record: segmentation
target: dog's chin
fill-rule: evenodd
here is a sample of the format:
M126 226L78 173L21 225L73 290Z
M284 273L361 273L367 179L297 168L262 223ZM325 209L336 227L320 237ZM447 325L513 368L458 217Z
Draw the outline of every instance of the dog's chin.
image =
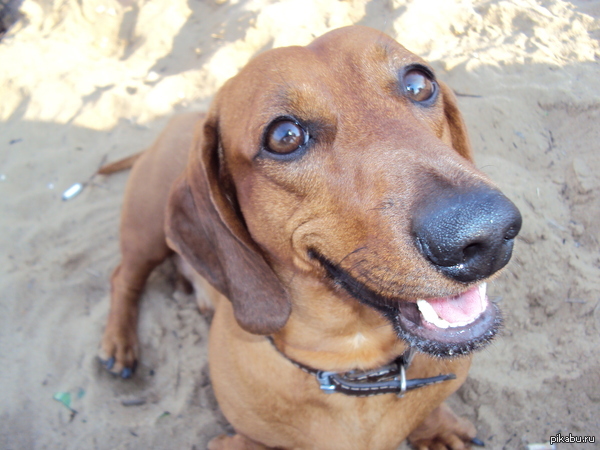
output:
M396 298L383 297L351 276L347 271L334 264L314 250L310 255L319 261L335 284L342 288L353 297L362 303L380 311L391 321L399 337L418 350L440 358L450 358L469 354L488 345L499 330L502 323L502 316L497 306L489 301L486 295L486 282L466 290L458 295L447 297L422 299L415 302Z
M481 287L476 287L459 296L442 299L435 299L438 310L444 310L444 302L449 304L453 302L457 303L456 307L460 309L461 297L468 295L483 295L480 299L481 311L473 315L466 314L462 321L451 323L441 318L442 315L434 317L435 311L420 302L420 306L415 302L400 302L396 312L387 314L392 322L399 337L422 352L441 358L449 358L468 354L485 346L490 343L499 330L502 324L501 312L496 305L488 301Z

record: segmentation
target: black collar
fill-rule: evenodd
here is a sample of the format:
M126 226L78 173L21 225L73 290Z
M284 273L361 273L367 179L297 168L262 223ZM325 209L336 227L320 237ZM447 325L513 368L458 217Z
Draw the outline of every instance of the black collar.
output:
M342 373L319 370L290 359L276 347L273 338L267 337L279 353L294 365L300 369L315 376L322 391L326 393L341 393L352 396L364 397L392 393L401 398L407 391L457 378L454 374L448 374L419 379L406 380L406 372L412 360L414 349L411 347L403 354L390 363L377 369L365 371L355 370Z

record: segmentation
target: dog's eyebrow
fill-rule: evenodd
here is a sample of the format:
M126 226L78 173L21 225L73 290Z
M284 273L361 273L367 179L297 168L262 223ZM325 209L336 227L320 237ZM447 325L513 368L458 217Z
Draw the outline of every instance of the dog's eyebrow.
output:
M275 108L278 109L301 120L316 122L335 123L336 119L334 100L323 87L316 88L308 82L292 86L284 84L274 98Z

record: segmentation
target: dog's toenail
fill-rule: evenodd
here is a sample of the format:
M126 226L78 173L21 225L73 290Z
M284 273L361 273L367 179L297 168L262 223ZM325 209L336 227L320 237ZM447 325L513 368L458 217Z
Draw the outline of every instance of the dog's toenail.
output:
M472 439L471 438L471 443L476 446L484 447L485 445L485 443L481 440L476 437Z

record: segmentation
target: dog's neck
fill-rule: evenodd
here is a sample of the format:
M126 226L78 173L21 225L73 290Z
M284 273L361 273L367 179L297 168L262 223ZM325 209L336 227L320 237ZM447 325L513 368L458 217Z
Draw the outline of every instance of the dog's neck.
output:
M292 298L292 313L285 327L273 337L277 347L289 357L301 363L306 362L323 370L343 372L356 369L365 370L372 369L388 363L403 353L407 347L398 338L389 321L379 312L362 304L341 290L337 290L316 279L296 275L288 289Z

